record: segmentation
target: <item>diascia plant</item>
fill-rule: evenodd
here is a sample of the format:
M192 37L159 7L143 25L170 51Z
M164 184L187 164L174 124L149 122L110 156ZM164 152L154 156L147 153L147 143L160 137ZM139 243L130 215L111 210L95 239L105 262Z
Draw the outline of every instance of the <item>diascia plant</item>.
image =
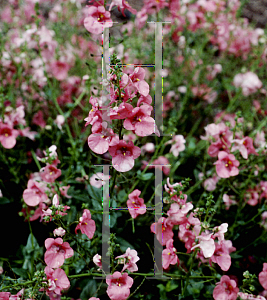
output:
M0 250L0 299L79 299L83 300L170 299L265 299L267 292L266 221L267 217L266 132L267 119L266 100L266 30L252 27L247 20L240 18L243 1L206 0L190 1L168 0L145 0L142 7L138 7L136 2L99 0L95 1L24 1L10 0L1 10L0 119L0 214L2 246ZM105 74L105 46L106 40L109 48L109 71ZM156 58L162 56L159 75ZM124 21L115 20L115 14L120 14ZM162 124L157 120L162 115ZM162 103L157 104L158 95Z

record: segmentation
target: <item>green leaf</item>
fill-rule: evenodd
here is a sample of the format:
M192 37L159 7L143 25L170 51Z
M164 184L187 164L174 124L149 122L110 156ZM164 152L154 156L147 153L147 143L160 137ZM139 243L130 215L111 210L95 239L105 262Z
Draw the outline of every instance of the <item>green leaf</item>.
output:
M21 277L25 279L28 279L29 278L28 273L25 269L16 268L12 268L12 270L15 274L20 276Z
M134 249L133 245L128 242L122 238L117 236L116 237L116 243L120 244L120 247L123 252L124 252L128 249L126 248Z
M138 178L144 181L150 180L154 175L154 173L150 173L142 174L141 173L140 169L137 173L138 173L137 178Z
M5 197L1 197L0 200L0 205L4 204L11 203L10 199L9 199Z
M40 248L36 239L33 235L33 234L30 233L28 238L27 243L24 249L25 250L27 254L29 254Z
M88 280L87 284L84 287L80 295L80 298L83 300L87 300L91 297L94 296L95 291L96 293L97 287L96 280L92 279L88 279Z
M97 188L92 186L89 184L87 186L87 190L91 198L95 199L96 200L102 199L102 190L101 188Z

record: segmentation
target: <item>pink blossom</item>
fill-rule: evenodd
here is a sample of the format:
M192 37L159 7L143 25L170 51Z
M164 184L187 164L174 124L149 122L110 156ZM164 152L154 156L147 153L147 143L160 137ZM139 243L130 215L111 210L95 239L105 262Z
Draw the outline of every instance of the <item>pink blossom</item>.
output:
M203 183L204 188L208 191L214 191L216 189L216 185L220 178L215 174L214 173L213 177L206 179Z
M163 156L159 156L158 158L154 160L148 168L149 169L156 168L163 171L163 172L166 176L170 173L170 169L169 162L167 158ZM146 161L142 161L142 163L145 165L141 168L144 168L148 163ZM153 166L154 164L155 166L155 167Z
M246 190L246 192L244 196L244 199L247 203L248 204L252 206L254 206L258 204L259 202L259 198L260 198L259 194L259 190L256 186L254 189L250 189Z
M167 220L165 217L161 217L157 222L158 223L153 223L150 228L151 230L151 232L155 233L158 241L159 241L161 245L166 245L166 242L173 237L174 234L172 230L173 226L173 225L168 224Z
M68 72L70 68L70 65L68 63L60 61L55 61L51 63L50 67L52 75L58 80L61 81L66 79L68 75Z
M213 296L215 300L233 300L237 299L237 295L239 291L239 289L235 281L230 279L227 275L223 275L221 278L220 282L216 283L217 286L215 287L213 292Z
M227 231L228 225L227 223L224 223L219 226L214 227L213 230L214 231L213 238L215 239L217 237L219 241L220 242L224 240L224 233L228 232Z
M178 225L184 223L185 223L187 214L192 208L193 210L193 204L191 203L187 203L183 205L179 205L178 203L172 203L167 213L168 217L167 219L167 223L174 225Z
M92 151L93 151L98 154L103 154L108 151L109 147L109 146L113 146L117 144L119 140L119 138L117 134L116 136L111 128L107 128L107 123L103 121L102 125L100 122L99 126L94 126L93 132L88 138L88 145Z
M200 236L197 236L198 240L199 238L200 243L192 247L191 250L192 250L198 247L201 249L205 258L208 258L212 256L215 250L215 244L213 239L212 238L212 234L213 233L209 234L202 232Z
M138 197L141 193L141 191L137 189L136 189L131 193L130 193L128 197L127 204L129 212L133 219L134 219L140 214L144 214L146 211L146 206L144 203L144 199Z
M263 269L261 273L260 271L258 278L259 276L259 281L261 285L262 285L265 290L267 290L267 263L263 263Z
M149 91L149 87L148 83L144 80L145 76L145 71L143 68L139 67L136 67L134 71L129 77L131 81L140 94L146 97L148 95Z
M107 175L102 174L104 173L99 172L95 174L93 174L90 178L90 184L95 187L98 188L99 188L106 184L108 179L111 177Z
M231 265L231 258L230 253L234 251L235 251L236 248L232 247L232 242L228 240L229 241L227 241L224 240L219 243L215 243L216 247L214 254L210 257L210 265L211 263L212 262L217 263L223 271L228 271Z
M100 298L92 297L91 297L87 300L100 300Z
M65 235L66 231L61 227L58 228L53 231L54 236L58 236L63 237Z
M130 288L133 284L133 278L129 277L127 273L121 274L122 273L116 271L113 275L108 275L106 278L106 282L108 285L107 293L110 299L113 300L125 300L129 297L130 293Z
M121 272L122 272L127 269L128 270L131 272L135 272L138 271L138 268L136 264L137 261L141 259L137 256L137 252L136 250L132 250L129 248L127 248L126 253L122 255L116 257L115 259L124 258L124 266Z
M47 265L52 268L58 268L64 264L64 260L67 258L72 257L74 253L73 249L71 248L68 242L63 242L62 238L58 238L54 239L53 238L49 238L45 240L45 246L47 250L46 250L45 254L44 259Z
M93 239L92 238L96 230L95 221L91 219L91 214L89 210L88 209L84 209L82 217L80 217L79 222L75 229L75 234L77 234L77 230L79 230L80 229L82 233L87 235L89 239Z
M62 126L65 122L65 117L62 115L57 115L56 120L55 118L54 122L58 127L61 131L62 130Z
M41 169L40 172L41 172L40 175L42 179L43 180L50 183L54 182L57 178L61 176L61 170L56 168L54 165L47 165L47 166Z
M38 112L34 114L32 121L32 123L37 125L43 128L45 128L46 124L46 123L43 117L43 113L40 109Z
M61 295L61 291L68 289L70 287L70 283L67 276L64 271L60 268L58 268L55 270L54 271L51 267L47 266L44 270L46 274L48 281L49 286L46 292L48 296L49 294L53 296L56 294L57 295Z
M258 155L258 154L253 146L253 142L252 138L248 137L243 138L245 139L239 139L241 140L236 139L231 142L235 143L236 144L232 147L231 152L238 150L240 151L240 153L244 159L247 159L249 154L253 154Z
M235 196L230 196L226 194L223 194L223 201L226 207L226 210L229 210L230 206L236 204L238 203L233 199L234 197Z
M141 149L133 144L132 140L127 144L124 140L120 140L118 144L114 146L110 146L109 148L109 152L112 157L112 164L115 169L120 172L126 172L132 169L134 165L134 160L139 157L141 153Z
M19 134L18 130L13 129L11 125L5 124L0 121L0 141L3 147L7 149L10 149L14 147L16 143L16 139Z
M220 151L218 155L218 159L220 159L214 163L216 166L216 171L219 177L224 178L228 178L232 176L235 176L239 174L239 171L237 167L239 166L239 161L234 158L236 157L232 154L228 154L228 153L224 151Z
M242 88L242 92L244 96L248 96L253 93L254 93L259 89L262 87L262 82L261 82L256 74L252 72L247 72L243 74L241 73L237 74L234 78L233 83L235 87L240 87Z
M162 257L162 265L164 269L166 269L168 268L170 264L174 265L178 263L179 265L179 260L175 252L177 251L176 248L173 247L173 239L171 239L167 241L166 245L166 249L163 250Z
M266 300L266 298L262 296L259 295L255 296L251 294L240 292L238 292L238 296L242 299L247 300L245 299L252 300Z
M125 129L134 131L135 134L139 136L146 136L151 134L155 132L155 121L151 116L150 118L151 111L153 108L152 106L145 104L144 104L140 107L135 107L132 111L130 116L124 121L123 125Z
M23 199L26 204L30 206L36 206L40 203L42 202L46 202L48 199L48 198L45 192L45 188L38 182L31 179L28 182L27 187L28 188L24 190L23 195Z
M98 270L99 272L101 270L102 266L101 256L99 254L95 254L97 255L94 255L93 260L94 263L99 267Z
M185 145L184 145L186 141L182 135L176 135L171 138L173 139L165 143L168 144L172 144L170 151L175 157L178 157L179 153L185 150Z
M9 300L9 298L11 295L11 293L9 292L0 292L0 299L3 300Z
M62 196L67 198L71 198L72 197L67 194L67 193L70 187L70 185L66 186L63 186L59 187L60 192Z
M84 27L90 32L94 34L98 34L102 33L103 29L106 28L110 27L113 25L112 20L110 17L110 12L106 11L104 6L88 6L87 4L87 15L88 15L84 20Z
M113 6L117 6L118 10L122 12L121 13L125 16L124 10L126 9L130 11L132 14L136 14L137 12L136 10L132 8L126 0L112 0L111 4L110 5L109 10L110 12Z

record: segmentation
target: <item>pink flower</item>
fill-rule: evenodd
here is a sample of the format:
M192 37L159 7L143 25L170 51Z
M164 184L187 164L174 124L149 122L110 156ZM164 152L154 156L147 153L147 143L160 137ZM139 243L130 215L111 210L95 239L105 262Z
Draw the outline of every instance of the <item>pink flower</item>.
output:
M67 193L70 187L70 185L66 186L63 186L59 187L60 192L62 196L67 198L71 198L72 197L67 194Z
M53 231L54 236L58 236L63 237L65 235L66 231L61 227L58 228Z
M139 271L138 270L138 268L136 264L137 261L141 259L137 256L137 251L135 250L130 250L130 248L127 248L126 253L122 255L116 257L115 259L124 258L124 266L121 272L122 272L127 269L128 270L131 272Z
M214 163L216 166L216 171L219 177L224 178L228 178L232 176L235 176L239 174L239 171L237 167L239 166L239 161L234 158L236 157L232 154L228 154L228 153L224 151L220 151L218 155L218 159L220 159Z
M215 249L215 244L213 239L212 238L212 234L213 233L209 234L202 232L203 233L199 236L196 237L200 240L200 243L192 247L191 250L192 250L198 247L202 250L204 257L207 258L211 257L214 253Z
M56 168L54 165L47 165L47 166L41 169L40 172L41 172L40 175L42 179L43 180L50 183L54 182L57 178L61 176L61 170Z
M133 84L140 94L146 97L148 95L149 91L149 87L148 83L144 80L145 76L145 71L143 68L139 67L136 67L134 71L129 77Z
M50 67L52 75L58 80L61 81L66 79L68 75L68 72L70 68L70 65L68 63L60 61L55 61L51 63Z
M88 209L84 209L84 211L82 217L80 217L79 222L75 229L75 234L77 234L77 230L79 230L80 229L82 233L87 235L89 239L93 239L92 238L94 234L96 229L95 222L95 221L91 219L91 215L89 210Z
M253 93L254 93L259 89L262 87L262 82L261 82L256 74L252 72L247 72L243 74L240 73L236 75L235 76L233 82L234 86L236 87L240 87L242 88L242 92L244 96L248 96Z
M177 203L172 203L170 208L167 213L168 216L167 221L168 224L177 225L184 223L185 223L186 219L187 219L186 216L188 212L192 209L193 209L193 204L188 202L189 203L183 204L185 205L180 205Z
M97 255L94 255L93 260L94 263L99 267L98 270L99 271L100 271L102 267L101 256L99 254L95 254Z
M225 203L226 209L227 210L229 210L230 206L238 203L234 200L233 201L234 196L230 196L226 194L223 194L223 202Z
M159 218L159 219L157 223L153 223L150 228L151 230L151 232L155 233L158 241L159 241L161 245L166 245L166 243L169 239L173 238L174 233L172 232L173 225L168 224L167 219L164 217Z
M14 147L16 143L16 139L19 134L20 133L16 130L12 128L12 126L0 122L0 141L3 147L7 149L10 149Z
M111 177L107 175L102 174L104 173L99 172L95 174L93 174L90 178L90 184L95 187L98 188L99 188L106 184L108 179Z
M86 6L88 7L87 12L88 16L84 19L84 27L90 32L94 34L98 34L102 33L103 29L106 28L111 27L113 23L110 17L110 12L106 11L104 6Z
M174 265L178 263L179 265L179 261L177 256L175 252L177 251L176 248L173 247L173 239L171 239L167 241L166 245L166 249L163 250L162 257L162 265L164 269L166 269L168 268L170 264Z
M234 249L236 248L232 247L232 242L228 240L229 241L227 241L224 240L217 244L216 243L216 248L214 253L210 258L210 265L211 263L212 262L217 263L223 271L228 271L231 265L231 258L230 253L236 250Z
M74 252L72 248L70 246L68 242L63 242L62 238L58 238L54 239L53 238L49 238L45 240L45 246L47 250L45 253L44 259L47 265L52 268L58 268L64 264L64 260L69 257L73 256Z
M40 203L42 202L46 202L48 199L48 198L45 192L45 188L38 182L31 179L28 182L27 187L28 188L24 190L23 195L24 202L29 206L36 206Z
M138 197L141 193L141 191L137 189L128 195L129 199L127 200L127 204L130 215L135 219L139 214L144 214L146 211L146 206L143 199Z
M252 300L266 300L266 298L262 296L259 295L255 296L251 294L240 292L238 292L238 296L242 299L247 300L245 299Z
M113 166L117 171L122 172L126 172L132 169L134 165L134 160L139 157L141 153L141 149L133 144L132 140L127 144L124 140L120 140L118 144L114 146L110 146L109 148L109 152L112 157L112 162Z
M262 272L259 273L259 281L261 285L262 285L265 290L267 290L267 263L263 263L263 268Z
M172 144L170 151L175 157L179 157L178 156L180 152L185 150L185 145L184 145L186 141L182 135L176 135L171 138L173 139L169 141L165 144Z
M244 159L247 159L249 154L253 154L258 155L258 154L253 146L253 142L252 138L248 137L244 137L246 138L240 140L236 139L232 141L236 144L232 147L231 152L238 150L240 151L240 153Z
M132 14L136 14L137 12L136 10L132 8L126 0L112 0L111 4L110 5L109 10L110 12L113 6L117 6L118 10L122 12L121 13L125 16L124 10L126 9L130 11Z
M87 300L100 300L100 298L92 297Z
M48 281L49 286L47 291L46 291L48 296L49 294L53 296L56 294L57 295L61 295L61 291L69 288L70 287L70 283L67 276L64 271L60 268L58 268L55 270L54 271L51 267L47 266L44 270L46 274Z
M204 188L208 191L212 191L216 189L216 185L220 178L215 174L214 173L213 177L206 179L203 184Z
M216 283L218 285L214 288L213 292L213 296L215 300L233 300L237 299L237 295L239 291L239 289L235 281L230 279L227 275L223 275L221 278L220 282Z
M107 123L103 121L102 125L100 122L98 127L97 130L95 125L94 129L94 133L91 134L88 138L88 145L92 151L93 151L98 154L103 154L108 151L109 147L109 146L113 146L117 144L119 140L119 138L117 134L116 136L111 128L107 128Z
M0 299L3 300L9 300L9 298L11 294L10 292L0 292Z
M37 125L43 128L46 126L46 123L43 117L43 113L40 109L38 112L34 114L32 121L32 123Z
M151 116L150 118L151 111L153 108L152 106L145 104L144 104L140 107L135 107L132 111L130 116L126 119L125 120L123 124L124 128L128 130L133 130L136 135L141 136L143 137L151 134L155 132L155 121Z
M110 299L113 300L123 300L127 299L130 294L130 287L131 287L133 283L133 278L129 277L127 273L121 274L122 273L116 271L113 275L108 275L106 278L106 282L108 285L107 293Z

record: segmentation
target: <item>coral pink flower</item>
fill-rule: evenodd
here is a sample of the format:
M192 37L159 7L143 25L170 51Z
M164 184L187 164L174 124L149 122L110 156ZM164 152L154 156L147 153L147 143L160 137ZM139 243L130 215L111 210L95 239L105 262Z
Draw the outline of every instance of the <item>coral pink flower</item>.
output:
M10 149L14 147L16 143L16 139L19 134L18 130L13 129L12 126L0 122L0 141L3 147L7 149Z
M144 80L145 76L145 71L143 68L139 67L138 66L130 76L129 74L129 77L133 84L136 88L140 94L146 97L148 95L149 91L149 87L148 83Z
M75 233L77 234L77 230L79 230L80 229L82 233L87 235L89 239L93 239L92 238L94 234L96 229L95 222L95 221L91 219L91 214L89 210L88 209L84 209L84 211L82 217L80 217L79 222L75 229Z
M223 201L226 207L226 210L229 210L230 206L233 205L237 204L237 203L234 199L233 200L234 196L230 196L226 194L223 194Z
M93 260L94 263L99 267L98 270L99 272L101 270L102 266L101 256L99 254L95 254L97 255L94 255Z
M253 154L258 155L258 154L253 146L253 142L252 138L248 137L244 137L246 138L240 140L236 139L232 141L236 144L232 147L231 152L238 150L240 151L240 153L244 159L247 159L249 154Z
M213 239L212 238L212 234L213 233L209 234L202 232L203 233L199 236L196 237L199 239L200 243L192 247L191 250L192 250L198 247L202 250L204 257L207 258L211 257L214 253L215 249L215 243Z
M127 273L121 274L122 273L116 271L113 275L108 275L106 278L106 282L108 285L107 293L110 299L113 300L123 300L127 299L130 294L130 287L131 287L133 283L133 278L129 277Z
M168 144L172 144L170 151L175 157L178 157L179 153L185 150L185 145L184 145L186 141L182 135L176 135L171 138L173 139L165 143Z
M97 6L99 7L93 6L86 6L88 7L87 12L88 16L84 19L84 27L90 32L94 34L98 34L102 33L103 29L106 28L111 27L113 23L112 24L112 20L110 17L110 12L106 11L104 6Z
M100 300L100 298L92 297L87 300Z
M90 178L90 184L95 187L98 188L99 188L106 184L108 179L111 177L107 175L102 174L104 173L99 172L95 174L93 174Z
M168 224L177 225L184 223L185 223L187 214L192 208L193 210L193 204L188 202L189 203L183 204L185 205L180 205L177 203L172 203L170 208L167 213L168 216L167 221Z
M45 190L40 183L31 179L28 182L27 187L28 188L24 190L23 194L23 198L25 203L30 206L36 206L40 203L42 202L46 202L48 199L47 194L46 196Z
M110 12L113 6L117 6L118 10L125 16L124 10L126 9L130 11L132 14L136 14L137 12L136 10L132 8L126 0L112 0L112 1L110 5L109 10Z
M72 197L67 194L67 193L70 187L70 185L66 186L63 186L59 187L60 192L62 196L67 198L71 198Z
M61 170L56 168L54 165L47 165L47 166L41 169L40 172L41 172L40 175L42 179L43 180L50 183L54 182L57 178L61 176Z
M266 298L260 295L255 296L251 294L240 292L238 292L238 296L242 299L247 300L247 299L250 300L266 300Z
M61 227L58 228L53 231L54 236L58 236L63 237L65 235L66 231Z
M146 211L146 204L145 206L144 201L141 197L140 199L139 196L141 193L141 191L137 189L128 195L129 199L127 200L127 204L130 215L135 219L139 214L144 214Z
M72 257L74 253L73 249L71 248L68 242L63 242L62 238L58 238L54 239L53 238L49 238L45 240L45 246L47 250L45 253L44 259L47 265L52 268L58 268L64 264L64 260L67 258Z
M175 252L177 251L176 248L173 247L173 239L171 239L167 241L166 245L166 249L163 250L162 257L162 265L164 269L166 269L168 268L170 264L174 265L178 263L179 265L179 260Z
M262 272L259 273L259 281L261 285L262 285L265 290L267 290L267 263L263 263L263 268Z
M134 131L135 134L143 137L151 134L155 132L155 121L150 115L153 108L152 106L145 104L144 104L140 107L136 107L132 110L131 115L131 116L126 119L125 120L123 124L123 125L125 129Z
M10 292L0 292L0 299L3 300L9 300L9 298L11 294Z
M224 178L228 178L232 176L235 176L239 174L239 171L237 167L239 166L239 161L234 158L236 157L232 154L228 154L228 153L224 151L220 151L218 155L218 159L220 159L214 163L216 166L216 171L219 177Z
M54 270L48 266L44 268L48 281L49 286L47 291L46 291L48 296L49 294L53 296L56 294L57 295L61 295L61 291L69 288L70 287L70 283L67 276L64 271L60 268L58 268L55 270Z
M126 172L132 169L134 165L134 160L139 157L141 153L141 149L133 144L132 140L127 144L124 140L120 140L118 144L114 146L110 146L109 148L109 152L112 157L112 162L113 166L117 171L122 172Z
M68 63L60 61L53 61L50 66L52 75L58 80L61 81L66 79L68 75L68 72L70 68L70 65Z
M169 239L173 238L174 233L172 232L173 225L168 224L167 219L164 217L160 217L157 223L153 223L150 228L151 230L151 232L155 233L158 241L159 241L161 245L166 245L166 243Z
M37 125L43 128L46 126L46 123L43 117L43 113L40 109L38 112L34 114L32 121L32 123Z
M115 259L124 258L124 266L121 272L122 272L126 269L127 269L131 272L139 271L138 270L138 268L136 264L137 261L141 259L137 256L137 252L136 250L132 250L129 248L127 248L126 253L122 255L116 257Z
M247 72L244 74L240 73L236 75L235 76L233 82L234 86L236 87L240 87L242 88L242 92L244 96L248 96L253 93L254 93L259 89L262 87L262 82L261 82L256 74L252 72Z
M220 282L216 283L218 285L214 288L213 292L213 296L215 300L233 300L237 299L237 295L239 291L239 289L235 281L230 279L227 275L223 275L221 278Z
M232 242L229 240L224 240L217 244L216 243L216 248L214 253L210 258L210 264L211 266L211 262L217 263L223 271L228 271L231 265L231 258L230 253L236 250L236 248L234 247L232 247Z
M116 136L111 128L107 128L107 123L103 121L102 125L100 122L98 127L97 130L95 125L94 129L94 133L91 134L88 138L88 145L91 150L98 154L103 154L108 151L109 147L109 146L113 146L117 144L119 142L119 138L117 134Z

